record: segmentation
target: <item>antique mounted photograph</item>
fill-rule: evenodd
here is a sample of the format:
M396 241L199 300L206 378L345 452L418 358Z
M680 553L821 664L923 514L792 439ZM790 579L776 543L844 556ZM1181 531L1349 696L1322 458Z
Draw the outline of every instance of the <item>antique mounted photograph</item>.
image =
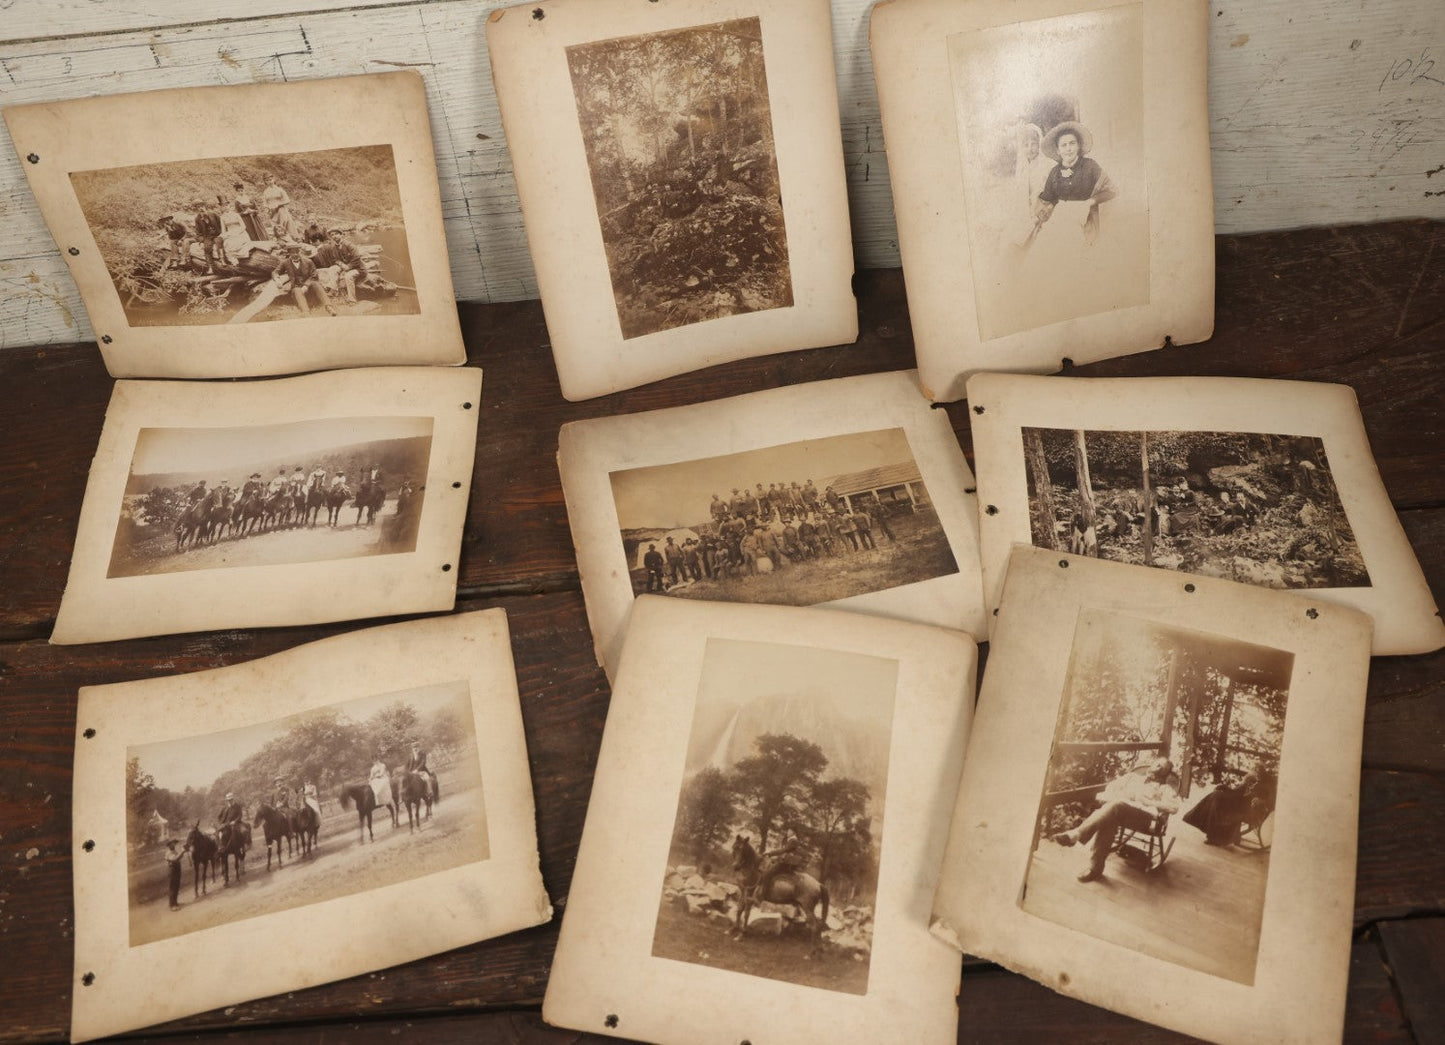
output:
M130 747L124 765L131 946L363 892L486 859L489 853L485 804L469 693L465 679L425 687L364 696L240 728Z
M491 12L487 21L488 56L562 392L570 400L591 398L727 361L786 351L849 344L858 337L851 240L833 53L831 10L826 0L717 0L704 10L620 0L595 0L584 5L542 0Z
M611 482L625 555L631 563L634 591L718 601L813 605L957 573L958 567L902 428L799 442L713 458L612 472Z
M911 371L801 384L672 409L572 422L560 431L558 461L597 657L612 676L634 600L647 593L674 599L832 607L986 634L978 559L974 481L947 415L928 406Z
M760 22L754 17L689 28L570 46L566 52L623 339L730 315L790 306L793 296Z
M246 383L117 382L87 484L68 580L50 641L72 643L224 628L309 623L451 609L455 599L458 557L475 450L482 373L475 368L388 367Z
M426 489L433 428L433 417L343 417L339 418L228 428L142 428L137 435L107 577L120 577L190 570L316 561L414 551Z
M1321 438L1263 433L1078 431L1025 427L1022 434L1027 464L1032 543L1036 546L1277 588L1369 587L1369 577L1336 487Z
M556 1026L647 1041L952 1042L958 1034L958 954L928 932L928 910L972 715L977 648L962 632L854 614L798 607L682 601L647 595L639 598L612 695L584 830L543 1009L544 1020Z
M772 644L716 639L707 643L652 948L653 955L861 996L867 989L898 667L897 660Z
M1423 571L1379 476L1354 391L1345 386L1308 382L1203 377L1099 379L977 374L967 384L976 465L984 597L990 609L999 606L1007 558L1016 543L1131 565L1285 590L1362 610L1372 616L1375 655L1422 654L1445 646L1445 630Z
M170 89L9 107L3 114L41 213L77 284L107 368L117 378L232 378L378 365L459 365L466 360L455 304L423 78L411 70L318 80Z
M1176 574L1017 544L1013 550L933 910L933 932L963 952L999 963L1060 993L1195 1037L1221 1042L1337 1039L1343 1022L1351 953L1361 746L1371 641L1368 615L1315 597L1206 577L1188 581Z
M1144 149L1143 6L1138 3L949 35L948 45L958 127L980 341L1088 315L1146 304L1149 299L1149 209Z
M413 314L419 311L391 145L275 155L230 157L71 172L70 180L131 326L231 324L312 317Z
M495 609L356 630L234 666L81 689L77 707L72 826L75 861L75 964L71 1040L82 1041L387 968L547 922L553 914L540 872L530 774L506 613Z
M1276 789L1294 654L1216 635L1173 628L1126 614L1084 609L1078 618L1021 904L1028 913L1196 970L1245 984L1253 984L1269 871Z
M1129 3L1065 0L1019 13L982 0L884 0L871 11L870 42L921 382L934 401L960 400L968 374L982 370L1051 372L1075 364L1207 339L1213 328L1214 249L1207 101L1207 11L1176 0L1137 0Z

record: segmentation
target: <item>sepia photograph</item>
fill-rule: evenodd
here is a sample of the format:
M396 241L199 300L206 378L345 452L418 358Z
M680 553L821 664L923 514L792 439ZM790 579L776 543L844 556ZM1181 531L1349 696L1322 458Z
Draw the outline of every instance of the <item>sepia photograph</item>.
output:
M137 946L215 926L363 892L489 858L487 819L468 684L462 681L363 697L248 727L128 748L125 760L130 945Z
M623 339L724 317L792 306L793 292L760 19L752 16L713 24L572 45L566 54Z
M788 443L748 452L611 472L610 481L635 594L658 593L682 598L795 605L812 605L958 573L958 566L903 429L895 428Z
M1145 158L1143 5L1134 4L952 34L947 41L962 159L964 197L980 340L985 341L1085 316L1147 304L1150 299L1150 213Z
M1091 431L1023 427L1022 437L1027 468L1032 542L1035 546L1276 588L1341 588L1370 586L1370 578L1339 494L1322 439L1318 437L1211 431Z
M275 565L411 552L416 548L432 444L434 418L377 416L337 418L239 427L144 427L138 433L127 476L107 578L244 566Z
M1086 609L1079 614L1035 831L1035 840L1020 904L1028 913L1180 965L1244 984L1253 984L1268 879L1280 753L1295 654L1230 638L1181 629L1115 612Z
M898 663L894 660L843 652L713 638L707 642L652 950L652 955L853 994L867 991Z
M328 316L413 315L420 312L391 144L272 155L231 156L72 172L69 178L130 326L229 324Z

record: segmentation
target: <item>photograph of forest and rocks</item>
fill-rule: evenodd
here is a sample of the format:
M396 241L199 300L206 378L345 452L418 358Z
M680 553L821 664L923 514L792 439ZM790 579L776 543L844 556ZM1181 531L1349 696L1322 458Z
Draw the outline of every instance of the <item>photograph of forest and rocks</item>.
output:
M1364 587L1371 584L1357 540L1344 510L1321 440L1317 437L1229 432L1181 431L1166 432L1090 431L1025 427L1022 431L1030 503L1031 541L1035 546L1282 589Z
M757 17L573 46L566 51L623 339L727 316L791 306L793 295L760 24Z

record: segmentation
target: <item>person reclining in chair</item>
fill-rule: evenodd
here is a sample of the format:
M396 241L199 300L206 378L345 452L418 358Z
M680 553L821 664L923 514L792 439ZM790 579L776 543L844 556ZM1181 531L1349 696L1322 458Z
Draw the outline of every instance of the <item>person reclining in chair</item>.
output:
M1173 768L1168 757L1160 757L1133 769L1109 782L1098 796L1099 807L1076 828L1054 835L1052 840L1066 846L1093 841L1089 868L1077 876L1082 883L1102 879L1106 860L1114 845L1118 828L1147 831L1159 813L1175 813L1179 807L1179 795L1169 781Z

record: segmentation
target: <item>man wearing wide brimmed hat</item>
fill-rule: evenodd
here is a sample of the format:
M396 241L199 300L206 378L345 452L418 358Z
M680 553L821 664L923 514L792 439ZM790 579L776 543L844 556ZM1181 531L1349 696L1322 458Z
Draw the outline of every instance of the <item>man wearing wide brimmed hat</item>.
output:
M1050 129L1043 137L1042 152L1057 164L1047 177L1035 208L1036 219L1041 224L1049 220L1059 202L1082 202L1088 204L1087 214L1083 223L1085 243L1092 243L1097 234L1099 225L1099 205L1115 198L1118 191L1100 165L1089 156L1094 146L1093 135L1084 125L1076 121L1065 121Z

